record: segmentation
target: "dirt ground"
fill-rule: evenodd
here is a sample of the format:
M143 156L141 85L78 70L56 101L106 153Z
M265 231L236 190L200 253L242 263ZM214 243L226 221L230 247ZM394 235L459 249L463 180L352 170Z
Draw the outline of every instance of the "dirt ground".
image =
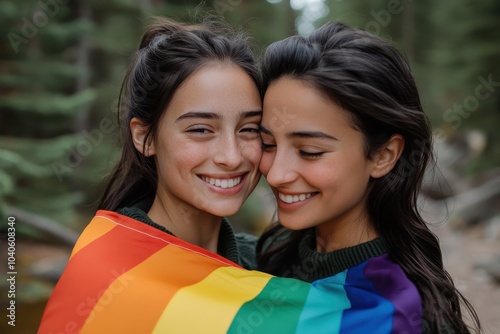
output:
M491 235L490 231L481 226L470 228L465 231L455 231L446 225L433 230L439 236L444 258L445 267L453 278L457 287L462 293L474 306L482 324L485 334L496 334L500 333L500 284L496 284L484 270L477 268L477 265L488 263L496 256L500 256L500 235Z

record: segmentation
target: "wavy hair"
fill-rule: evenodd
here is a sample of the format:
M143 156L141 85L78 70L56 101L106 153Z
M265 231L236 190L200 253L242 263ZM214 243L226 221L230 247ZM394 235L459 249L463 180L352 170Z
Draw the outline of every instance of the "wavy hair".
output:
M363 135L365 152L367 159L395 134L402 134L406 140L402 155L392 171L383 177L370 180L367 201L367 211L377 231L387 242L391 258L400 265L408 277L416 286L421 294L425 320L433 334L443 328L451 328L456 333L469 333L470 329L462 318L462 308L466 309L471 317L475 329L480 332L480 325L477 315L471 305L455 287L451 277L443 266L442 254L437 237L431 232L418 210L417 199L428 164L433 162L431 125L423 110L416 85L408 62L393 45L374 35L333 21L319 28L308 37L294 36L272 44L267 49L263 58L264 91L273 82L285 76L306 82L347 111L353 123ZM258 244L259 269L279 275L296 263L298 244L307 231L290 231L277 224L264 233ZM289 233L291 237L279 237Z

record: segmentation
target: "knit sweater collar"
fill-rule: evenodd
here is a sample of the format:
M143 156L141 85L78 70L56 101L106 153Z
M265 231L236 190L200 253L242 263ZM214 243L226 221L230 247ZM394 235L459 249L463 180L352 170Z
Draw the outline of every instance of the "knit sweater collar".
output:
M236 263L240 264L239 257L239 253L235 235L231 225L227 219L223 217L219 233L217 253L222 256ZM158 229L162 231L175 236L174 234L163 226L152 221L145 211L137 207L128 207L117 210L117 213L121 214L142 222Z
M320 253L315 250L316 245L315 234L313 229L300 241L298 250L299 260L299 265L291 269L294 277L310 282L335 275L346 270L362 263L371 258L385 254L388 250L387 246L383 239L379 237L373 240L354 246L340 249L325 253Z

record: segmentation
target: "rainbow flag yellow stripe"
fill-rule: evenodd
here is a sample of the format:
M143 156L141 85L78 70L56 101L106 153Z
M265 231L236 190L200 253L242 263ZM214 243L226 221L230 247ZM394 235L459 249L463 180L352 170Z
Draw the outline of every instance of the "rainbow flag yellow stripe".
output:
M47 305L39 329L39 333L278 333L385 333L398 332L419 333L421 326L421 304L418 292L398 266L384 256L372 259L337 275L311 283L285 278L280 278L256 271L248 271L226 259L128 217L112 212L100 210L84 231L75 246L70 260ZM380 278L380 265L384 269ZM395 287L399 293L392 293Z

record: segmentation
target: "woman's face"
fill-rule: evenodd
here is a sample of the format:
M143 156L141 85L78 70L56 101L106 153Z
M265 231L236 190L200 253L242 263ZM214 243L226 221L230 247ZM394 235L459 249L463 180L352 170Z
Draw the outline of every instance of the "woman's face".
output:
M261 175L258 168L262 152L259 131L259 125L262 116L260 95L251 77L243 69L231 64L214 64L202 68L194 73L178 88L160 122L153 146L158 172L158 195L167 202L189 207L218 216L226 216L235 214L255 187Z
M264 146L260 169L270 185L277 199L279 220L282 225L294 230L318 226L329 230L333 229L351 228L353 221L366 221L365 198L374 163L364 154L362 133L354 128L346 111L320 94L316 89L298 80L284 77L271 84L265 93L261 134Z

